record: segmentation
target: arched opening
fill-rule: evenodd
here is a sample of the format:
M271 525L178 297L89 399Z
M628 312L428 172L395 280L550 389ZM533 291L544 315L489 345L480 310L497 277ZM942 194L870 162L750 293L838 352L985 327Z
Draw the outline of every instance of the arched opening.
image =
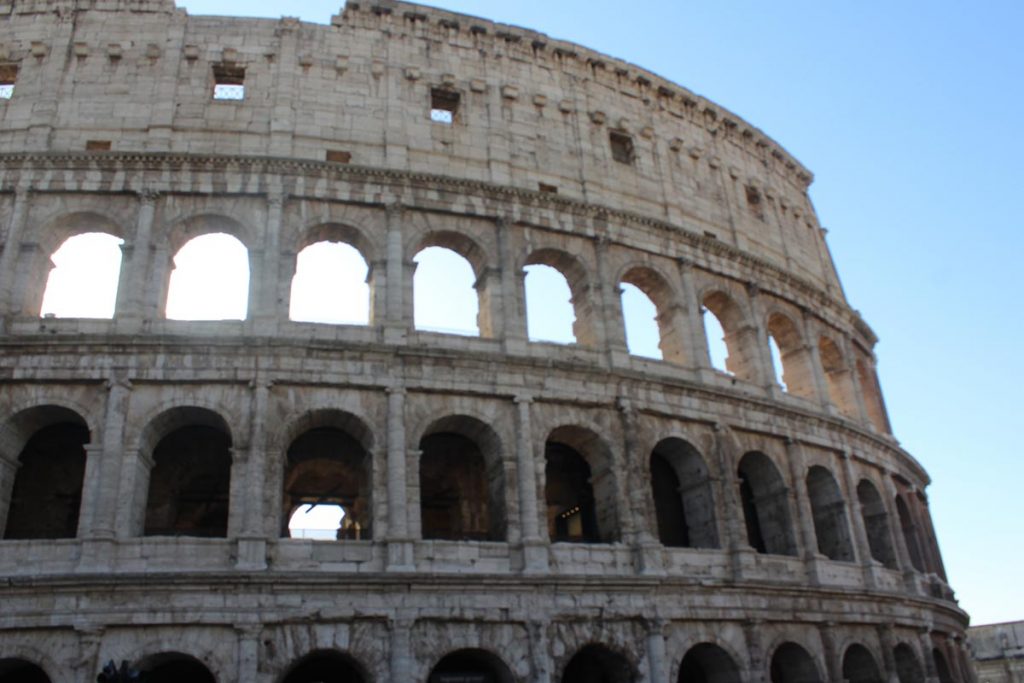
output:
M923 669L917 656L914 652L911 647L904 643L900 643L894 649L893 655L899 683L924 683L925 678Z
M561 683L633 683L639 679L633 666L627 658L603 645L597 644L591 644L583 647L570 659L562 674Z
M789 642L783 644L778 647L772 657L770 665L770 677L771 683L821 683L821 677L813 660L805 649L795 643Z
M173 320L205 321L210 320L245 320L248 311L249 269L248 251L243 243L234 237L225 233L208 233L193 238L183 245L174 256L174 269L170 275L166 304L166 318Z
M774 313L768 317L767 326L769 341L774 343L777 348L779 361L781 365L781 376L776 374L777 381L788 393L807 398L814 397L814 376L811 364L811 359L801 334L794 323L787 317L779 313Z
M528 337L530 341L544 341L565 344L577 342L574 332L575 316L570 289L567 279L554 267L539 264L525 266L525 289Z
M855 561L846 511L846 504L835 478L825 467L813 466L808 471L806 483L812 514L819 552L833 560L849 562Z
M704 460L694 447L682 439L668 438L659 442L651 453L650 464L651 485L654 498L659 538L665 546L704 548L719 548L711 480Z
M843 679L849 683L884 683L874 658L864 646L852 643L846 651L842 663L842 669Z
M481 331L479 323L480 301L476 287L476 276L469 260L451 249L438 246L430 246L421 250L414 258L416 265L414 277L414 325L417 330L472 336L480 336Z
M710 643L699 643L688 650L680 665L679 674L677 683L740 683L739 671L733 659L725 650L718 646Z
M169 412L163 419L169 428L157 442L152 453L153 465L150 475L144 526L144 535L215 537L225 537L227 532L230 481L232 457L230 433L222 419L213 412L198 408L180 408Z
M0 683L51 683L51 680L43 670L37 665L22 659L12 658L0 659Z
M47 539L74 538L77 534L86 461L85 446L90 440L89 430L81 417L69 410L52 406L32 409L14 419L16 431L18 422L24 422L30 434L18 457L19 465L12 486L3 539Z
M497 436L490 427L474 418L463 416L453 416L435 422L425 433L420 442L420 498L422 535L423 539L502 541L506 539L505 483L500 444Z
M545 494L549 537L552 542L600 543L617 541L619 536L614 475L610 466L610 455L600 438L588 430L578 427L566 426L553 430L545 443Z
M956 683L946 657L939 648L932 649L932 655L939 683Z
M369 680L360 664L353 658L347 654L335 651L317 651L303 657L291 665L285 675L281 678L280 683L365 683Z
M897 495L895 501L901 529L913 568L921 572L925 571L925 566L919 541L917 528L911 515L909 508L901 496Z
M110 318L114 316L117 291L120 276L123 240L113 235L99 232L90 232L69 237L50 257L55 267L49 274L43 296L40 314L44 317L54 316L60 318Z
M290 298L289 318L294 321L341 324L366 325L370 323L370 292L367 280L369 269L363 255L354 247L344 242L323 240L306 246L297 254L295 275L292 280Z
M823 336L819 338L819 351L830 401L835 406L845 415L854 416L858 413L851 376L847 363L838 345L830 338Z
M753 359L752 346L752 330L744 324L743 312L733 299L722 291L713 291L706 294L702 301L705 331L710 360L714 368L748 381L756 377L756 363Z
M317 423L294 439L288 449L282 501L282 537L324 540L367 540L372 538L370 492L371 456L358 438L343 428L347 415L328 413L321 415Z
M447 654L432 669L428 678L428 683L514 683L515 679L506 665L497 655L482 649L463 649Z
M749 544L759 553L796 556L796 546L792 528L787 489L780 473L768 456L759 452L749 452L741 459L738 469L740 494Z
M180 653L163 653L156 655L150 656L141 661L137 668L146 683L180 683L184 681L191 683L216 683L216 679L207 667L196 658Z
M893 569L897 568L896 557L892 543L892 537L889 523L888 512L876 487L866 479L862 479L857 486L858 500L872 558L888 568Z
M627 283L621 283L621 302L627 346L630 354L659 360L663 358L660 333L657 321L657 309L653 301L637 286Z

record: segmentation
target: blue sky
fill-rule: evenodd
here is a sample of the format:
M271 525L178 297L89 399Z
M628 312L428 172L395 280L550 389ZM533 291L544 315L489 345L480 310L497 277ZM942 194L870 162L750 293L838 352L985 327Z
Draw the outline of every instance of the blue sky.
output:
M709 98L764 130L817 175L811 191L850 302L879 333L879 372L896 435L931 473L930 501L950 580L974 624L1024 619L1024 592L1017 587L1024 560L1024 494L1024 460L1012 439L1024 385L1021 255L1024 250L1022 96L1024 2L927 2L695 1L521 0L514 2L451 0L438 6L535 29L633 62ZM194 14L280 16L282 4L249 0L192 0L178 3ZM325 24L341 3L292 0L286 13Z

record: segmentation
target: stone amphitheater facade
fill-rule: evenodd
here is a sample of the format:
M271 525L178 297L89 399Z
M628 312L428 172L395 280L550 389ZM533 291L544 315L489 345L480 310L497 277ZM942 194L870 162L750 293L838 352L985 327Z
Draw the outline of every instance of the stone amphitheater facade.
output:
M513 683L972 682L964 647L965 617L947 585L924 494L929 476L892 436L876 376L873 332L846 301L807 192L812 175L767 135L715 104L628 63L524 29L410 4L351 1L329 24L191 16L168 0L8 0L0 3L0 519L0 681L91 682L107 660L126 661L154 681ZM245 321L170 321L164 314L173 256L189 239L208 233L228 233L247 247L251 276ZM300 249L325 239L354 245L369 264L369 325L328 325L289 320L289 287ZM52 253L71 235L100 231L123 239L119 288L112 320L40 316ZM414 255L430 245L451 249L472 264L479 301L479 337L416 330L413 314ZM567 278L575 311L575 344L531 343L527 335L523 268L550 265ZM360 531L330 542L287 537L287 514L310 494L341 504ZM622 284L638 286L656 305L662 361L629 354L620 299ZM726 371L711 366L702 318L706 309L721 322L729 351ZM768 339L780 347L786 389L776 380ZM213 98L218 85L235 87L234 100Z

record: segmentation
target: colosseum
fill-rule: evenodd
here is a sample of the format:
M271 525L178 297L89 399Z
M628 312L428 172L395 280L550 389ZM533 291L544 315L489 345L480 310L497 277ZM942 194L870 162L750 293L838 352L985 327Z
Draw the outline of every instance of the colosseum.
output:
M0 3L0 547L0 683L92 682L109 661L148 681L278 683L973 683L963 641L967 620L947 584L925 497L928 474L893 438L875 371L874 332L847 303L808 194L812 174L761 131L714 103L633 65L530 30L392 0L351 0L329 23L191 16L170 0L10 0ZM217 320L182 319L168 311L179 252L211 235L239 245L248 277L243 313ZM112 239L119 261L107 316L46 313L55 252L82 235ZM356 250L367 273L350 291L320 291L320 302L365 298L366 318L345 324L303 321L291 304L301 253L326 243ZM465 263L478 313L471 335L420 326L416 309L419 255L429 248ZM528 330L530 273L555 272L571 302L569 342L542 341ZM651 304L656 352L634 353L623 291ZM293 521L315 508L338 513L328 534L306 533ZM216 263L202 274L212 296L229 278ZM715 357L715 337L723 337L728 358ZM87 289L99 270L70 287Z

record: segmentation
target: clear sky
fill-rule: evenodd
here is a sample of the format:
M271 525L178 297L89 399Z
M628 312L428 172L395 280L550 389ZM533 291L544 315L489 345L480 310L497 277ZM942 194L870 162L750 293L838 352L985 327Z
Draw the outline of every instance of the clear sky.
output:
M1024 562L1024 462L1014 438L1024 385L1021 257L1024 252L1024 172L1024 93L1024 4L1018 1L852 2L734 0L700 1L519 0L512 2L451 0L425 3L532 28L631 61L715 101L765 131L816 173L811 192L850 301L879 334L879 371L896 436L929 470L934 482L928 493L951 584L975 623L1024 619L1024 592L1018 587ZM178 0L193 14L277 16L286 14L325 24L341 2L294 0L286 4L254 0Z

